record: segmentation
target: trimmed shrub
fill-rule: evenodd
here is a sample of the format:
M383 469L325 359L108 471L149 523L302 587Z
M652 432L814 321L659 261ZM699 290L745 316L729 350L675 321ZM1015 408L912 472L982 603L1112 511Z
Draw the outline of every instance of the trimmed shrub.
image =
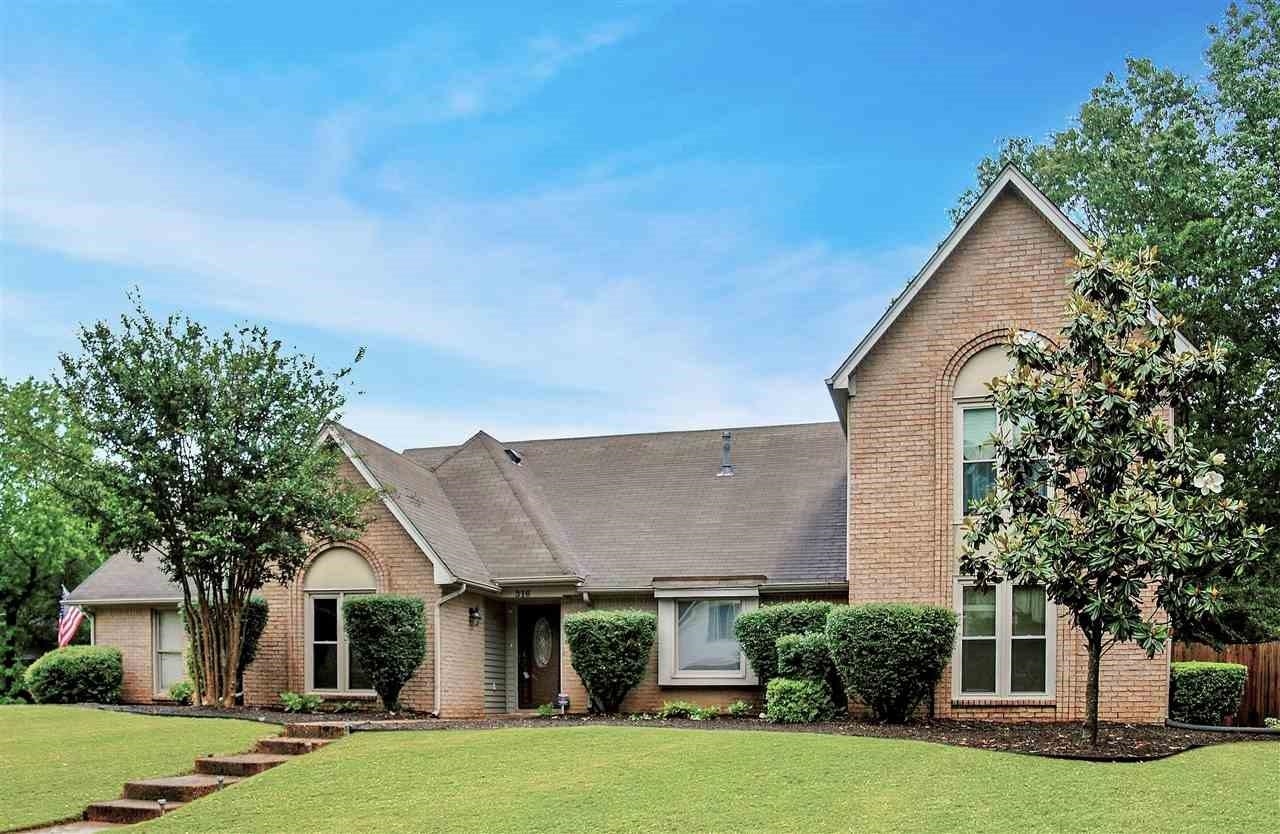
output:
M248 599L242 613L240 656L237 668L237 681L242 680L244 671L255 659L261 636L265 629L269 614L268 604L263 598L255 596Z
M119 700L123 674L123 661L120 649L103 646L69 646L48 652L30 665L25 672L25 685L37 703L114 703Z
M1170 715L1174 720L1201 725L1220 725L1225 717L1234 715L1240 706L1248 670L1244 664L1190 661L1171 663Z
M423 600L414 597L380 594L347 597L343 604L343 615L352 653L370 679L386 710L393 711L398 708L398 697L403 686L414 674L426 655L426 635Z
M812 723L828 719L831 713L831 692L824 681L818 680L776 677L769 681L766 690L766 717L771 721L782 723Z
M860 698L880 720L898 723L905 722L934 689L952 653L957 621L956 615L950 609L927 605L873 603L846 607L832 613L826 629L830 654L847 692Z
M749 703L743 700L737 700L728 706L727 712L731 717L738 718L742 718L753 717L756 713L754 707Z
M565 636L572 655L572 665L590 696L592 710L613 714L618 711L625 696L643 677L647 668L656 633L656 616L650 612L622 610L592 610L569 615L564 621Z
M777 640L785 635L820 632L824 630L827 618L833 607L829 602L806 601L763 606L753 611L740 614L735 623L735 635L753 670L760 679L762 685L777 674Z
M777 668L780 677L826 681L833 668L825 633L819 632L807 634L790 634L780 637L777 641Z
M827 638L824 632L805 634L791 634L780 637L777 642L777 671L779 676L784 678L814 680L825 684L831 697L831 708L834 713L837 704L845 703L844 690L830 655Z

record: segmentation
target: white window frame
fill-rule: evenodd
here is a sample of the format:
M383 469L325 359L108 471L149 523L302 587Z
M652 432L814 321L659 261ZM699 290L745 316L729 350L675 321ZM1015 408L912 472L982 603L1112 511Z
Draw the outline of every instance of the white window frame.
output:
M996 647L995 692L963 692L962 687L962 654L964 639L964 589L976 585L972 579L961 577L954 582L954 607L958 622L957 634L952 659L952 701L1028 700L1053 700L1056 690L1056 650L1058 617L1055 605L1045 596L1045 634L1043 638L1024 635L1016 638L1012 633L1012 620L1013 610L1012 595L1015 584L1007 581L992 586L996 593L996 620L995 639ZM1011 692L1011 658L1013 641L1021 639L1045 639L1045 689L1040 692Z
M955 463L953 472L954 492L954 517L957 523L962 523L967 516L964 499L964 416L966 411L982 409L996 410L991 397L969 397L955 400L953 436L954 434L954 457ZM997 480L1000 474L993 458L993 466ZM999 416L997 412L997 428L999 427Z
M171 650L161 651L161 619L164 614L173 614L181 617L180 609L176 608L151 608L153 689L156 695L168 695L168 688L161 683L161 665L160 660L162 655L178 655L183 665L184 674L175 683L188 679L185 672L185 640L183 647L176 652Z
M376 694L374 689L350 689L349 684L349 644L345 630L343 603L347 597L361 596L375 593L374 589L351 589L347 590L325 590L309 591L305 593L305 681L307 694L326 696L367 696ZM336 643L338 671L336 688L321 688L314 685L314 601L318 599L333 599L337 601L337 638ZM327 645L332 641L322 641Z
M689 588L685 589L662 589L655 591L658 607L658 642L659 686L756 686L760 681L750 665L744 652L739 651L740 662L737 670L680 670L678 656L678 602L710 599L725 599L740 602L739 616L758 607L759 595L757 589L729 588Z

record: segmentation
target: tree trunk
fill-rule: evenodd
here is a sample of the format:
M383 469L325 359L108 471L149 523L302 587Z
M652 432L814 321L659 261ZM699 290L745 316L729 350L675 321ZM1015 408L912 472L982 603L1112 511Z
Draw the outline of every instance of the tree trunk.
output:
M1098 746L1098 723L1100 672L1100 667L1102 652L1102 638L1101 629L1096 626L1089 630L1087 638L1089 657L1089 664L1087 686L1086 715L1086 725L1091 746L1095 748Z

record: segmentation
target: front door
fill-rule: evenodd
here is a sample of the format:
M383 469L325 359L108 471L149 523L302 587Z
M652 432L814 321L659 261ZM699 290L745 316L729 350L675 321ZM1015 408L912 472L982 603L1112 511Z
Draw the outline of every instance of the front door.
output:
M518 628L517 640L518 650L518 708L531 709L543 704L554 704L560 687L560 605L520 605L517 610Z

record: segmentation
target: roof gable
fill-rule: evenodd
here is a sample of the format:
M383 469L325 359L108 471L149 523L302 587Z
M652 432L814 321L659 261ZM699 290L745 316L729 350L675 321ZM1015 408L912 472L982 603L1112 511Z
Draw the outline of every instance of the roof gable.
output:
M849 391L853 372L946 261L959 244L973 229L1005 190L1010 188L1022 197L1059 233L1079 252L1091 251L1091 243L1087 235L1013 164L1008 164L988 187L871 329L856 346L826 382L834 397L836 390ZM1179 332L1176 336L1179 352L1195 349ZM1147 313L1152 322L1163 322L1164 316L1152 306ZM843 409L837 407L842 424L845 418Z
M433 473L406 457L338 424L332 424L323 435L339 447L371 488L376 489L383 504L433 565L434 581L438 584L463 581L493 589L497 587L444 490Z
M1038 189L1014 165L1007 165L939 246L921 269L911 280L871 329L854 348L844 361L826 381L830 389L848 389L853 371L863 360L939 269L951 254L1008 187L1014 189L1070 243L1079 251L1088 251L1089 239L1063 212Z

